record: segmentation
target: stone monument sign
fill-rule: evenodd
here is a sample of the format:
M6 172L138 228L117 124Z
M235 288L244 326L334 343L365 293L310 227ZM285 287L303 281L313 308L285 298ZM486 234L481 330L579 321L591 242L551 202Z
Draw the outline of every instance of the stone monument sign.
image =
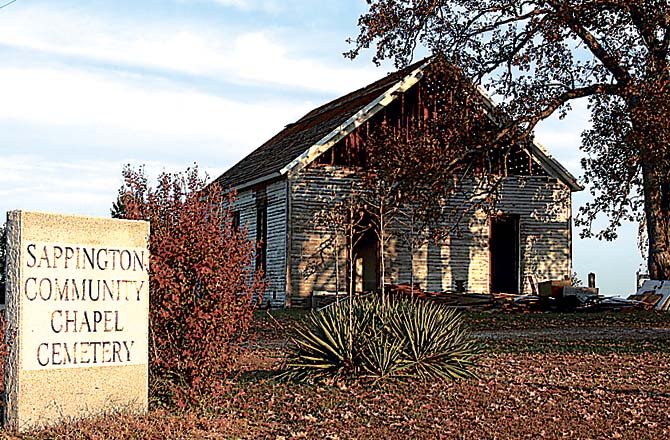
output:
M7 337L10 344L10 353L6 362L5 426L22 431L48 425L61 420L91 416L118 409L142 412L147 410L148 390L148 369L149 253L148 248L149 224L142 222L18 211L8 212L7 235L7 286L6 299Z

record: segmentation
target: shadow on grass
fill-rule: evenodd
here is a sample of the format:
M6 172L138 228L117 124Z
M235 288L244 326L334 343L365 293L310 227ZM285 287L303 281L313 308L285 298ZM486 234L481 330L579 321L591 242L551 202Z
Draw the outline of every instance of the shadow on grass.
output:
M648 389L634 388L616 388L605 386L589 386L576 384L572 385L565 385L528 381L512 381L509 383L521 387L531 387L545 393L553 390L562 391L573 393L577 391L594 394L603 392L614 395L631 396L642 395L655 398L670 398L670 393L665 391L660 391Z
M670 340L666 339L620 340L612 339L590 340L560 340L522 338L520 339L506 339L483 341L479 344L484 352L493 353L547 353L570 354L578 353L599 354L618 353L623 354L670 353Z
M522 313L507 313L491 312L465 311L464 316L466 322L472 330L533 329L558 328L620 327L635 328L670 328L670 313L666 312L637 310L627 311L580 312L570 313L544 312Z
M275 380L278 374L279 374L279 370L275 369L259 369L257 370L252 370L243 372L236 376L237 380L241 383L252 383L260 381Z

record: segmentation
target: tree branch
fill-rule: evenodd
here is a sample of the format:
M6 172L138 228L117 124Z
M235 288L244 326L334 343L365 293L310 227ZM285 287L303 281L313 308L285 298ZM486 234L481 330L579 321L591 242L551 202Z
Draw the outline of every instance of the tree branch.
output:
M491 32L503 26L523 21L549 12L547 9L535 9L525 14L517 15L504 19L499 20L477 29L472 32L462 35L466 38L469 38L489 32ZM474 19L468 24L468 28L477 21ZM474 18L478 19L485 14L480 14Z
M657 43L656 38L650 30L649 27L649 23L645 21L645 16L644 18L643 12L638 6L633 3L628 6L628 8L633 24L639 32L645 45L650 52L653 51Z
M617 81L623 84L628 83L631 78L630 73L620 65L618 61L605 49L592 33L587 30L579 21L574 8L570 5L553 0L549 2L555 9L558 16L566 18L566 23L569 27L586 45L595 57L601 61L605 67L613 74Z
M528 124L526 128L513 134L511 141L519 141L527 138L532 132L539 122L551 116L556 110L569 101L598 94L615 95L619 94L622 89L622 85L610 84L594 84L583 87L570 89L558 96L554 98L547 104L543 110L524 120L514 121L506 127L502 129L496 137L495 141L499 142L508 137L523 124Z

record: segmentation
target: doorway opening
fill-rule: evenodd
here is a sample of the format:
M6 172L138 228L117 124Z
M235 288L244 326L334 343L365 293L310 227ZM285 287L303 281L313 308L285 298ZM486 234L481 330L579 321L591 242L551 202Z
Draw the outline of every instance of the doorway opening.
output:
M519 215L502 215L491 218L489 243L490 253L490 289L492 293L506 293L519 294L520 246Z
M359 231L354 238L354 265L353 282L355 293L375 291L379 286L379 241L368 215L366 214L360 224Z

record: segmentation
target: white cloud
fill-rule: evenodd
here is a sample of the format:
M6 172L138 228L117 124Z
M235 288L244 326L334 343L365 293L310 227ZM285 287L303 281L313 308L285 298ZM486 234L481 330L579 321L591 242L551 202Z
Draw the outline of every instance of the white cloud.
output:
M125 163L147 164L148 175L155 177L160 170L177 171L197 162L214 178L288 123L305 113L313 104L305 101L273 100L242 102L214 94L191 90L176 85L154 84L145 78L50 68L0 68L0 91L4 104L0 106L0 151L3 159L0 163L0 212L11 209L23 209L106 216L121 181L121 170ZM11 144L24 148L21 154Z
M211 0L215 3L225 6L232 6L244 9L247 9L251 7L251 1L247 0Z
M239 152L229 151L229 156L238 156L267 139L287 123L291 122L311 107L308 102L271 100L259 102L242 102L211 94L185 89L156 86L124 77L87 73L74 70L0 68L0 94L7 105L0 106L0 119L5 123L13 121L39 126L42 131L63 128L72 130L73 139L77 144L96 143L103 138L123 149L124 144L135 148L139 142L153 151L176 144L190 144L192 152L202 147L221 150L236 148ZM76 133L82 134L77 140Z
M245 11L252 10L262 10L266 12L275 13L281 11L281 2L270 0L208 0L217 4L228 7L234 7Z
M16 154L3 157L0 163L0 212L18 209L102 216L107 216L122 181L121 172L124 165L133 161L120 159L108 161L97 160L63 161L55 161L36 154ZM161 171L174 172L183 171L187 165L154 161L145 161L145 172L151 185L155 185L156 178ZM203 167L202 171L214 178L222 172L223 168ZM134 167L139 163L132 163Z
M202 76L217 80L247 84L268 84L329 93L345 93L383 76L383 72L370 66L345 65L346 61L332 63L309 59L287 48L307 45L310 38L294 38L288 43L283 43L279 35L268 31L227 32L212 28L190 26L185 23L157 23L139 26L129 23L104 21L96 18L42 8L38 9L26 8L12 14L11 20L0 21L0 43L11 47L34 50L53 55L75 57L90 61L111 63L144 69L156 69ZM245 5L246 1L232 0L234 4Z
M11 155L3 158L0 169L0 211L17 209L74 213L96 215L105 215L114 199L115 189L120 186L120 167L114 166L108 162L85 161L80 163L51 161L35 155Z
M577 101L572 104L573 110L569 112L565 119L561 120L555 115L539 124L536 130L537 139L544 145L557 160L576 176L580 175L582 171L580 164L582 153L579 148L581 144L581 133L590 127L590 114L585 100Z
M193 4L200 3L209 3L219 5L228 8L234 8L246 12L259 11L270 14L277 14L291 8L304 6L304 3L300 0L176 0L181 3L189 3Z

